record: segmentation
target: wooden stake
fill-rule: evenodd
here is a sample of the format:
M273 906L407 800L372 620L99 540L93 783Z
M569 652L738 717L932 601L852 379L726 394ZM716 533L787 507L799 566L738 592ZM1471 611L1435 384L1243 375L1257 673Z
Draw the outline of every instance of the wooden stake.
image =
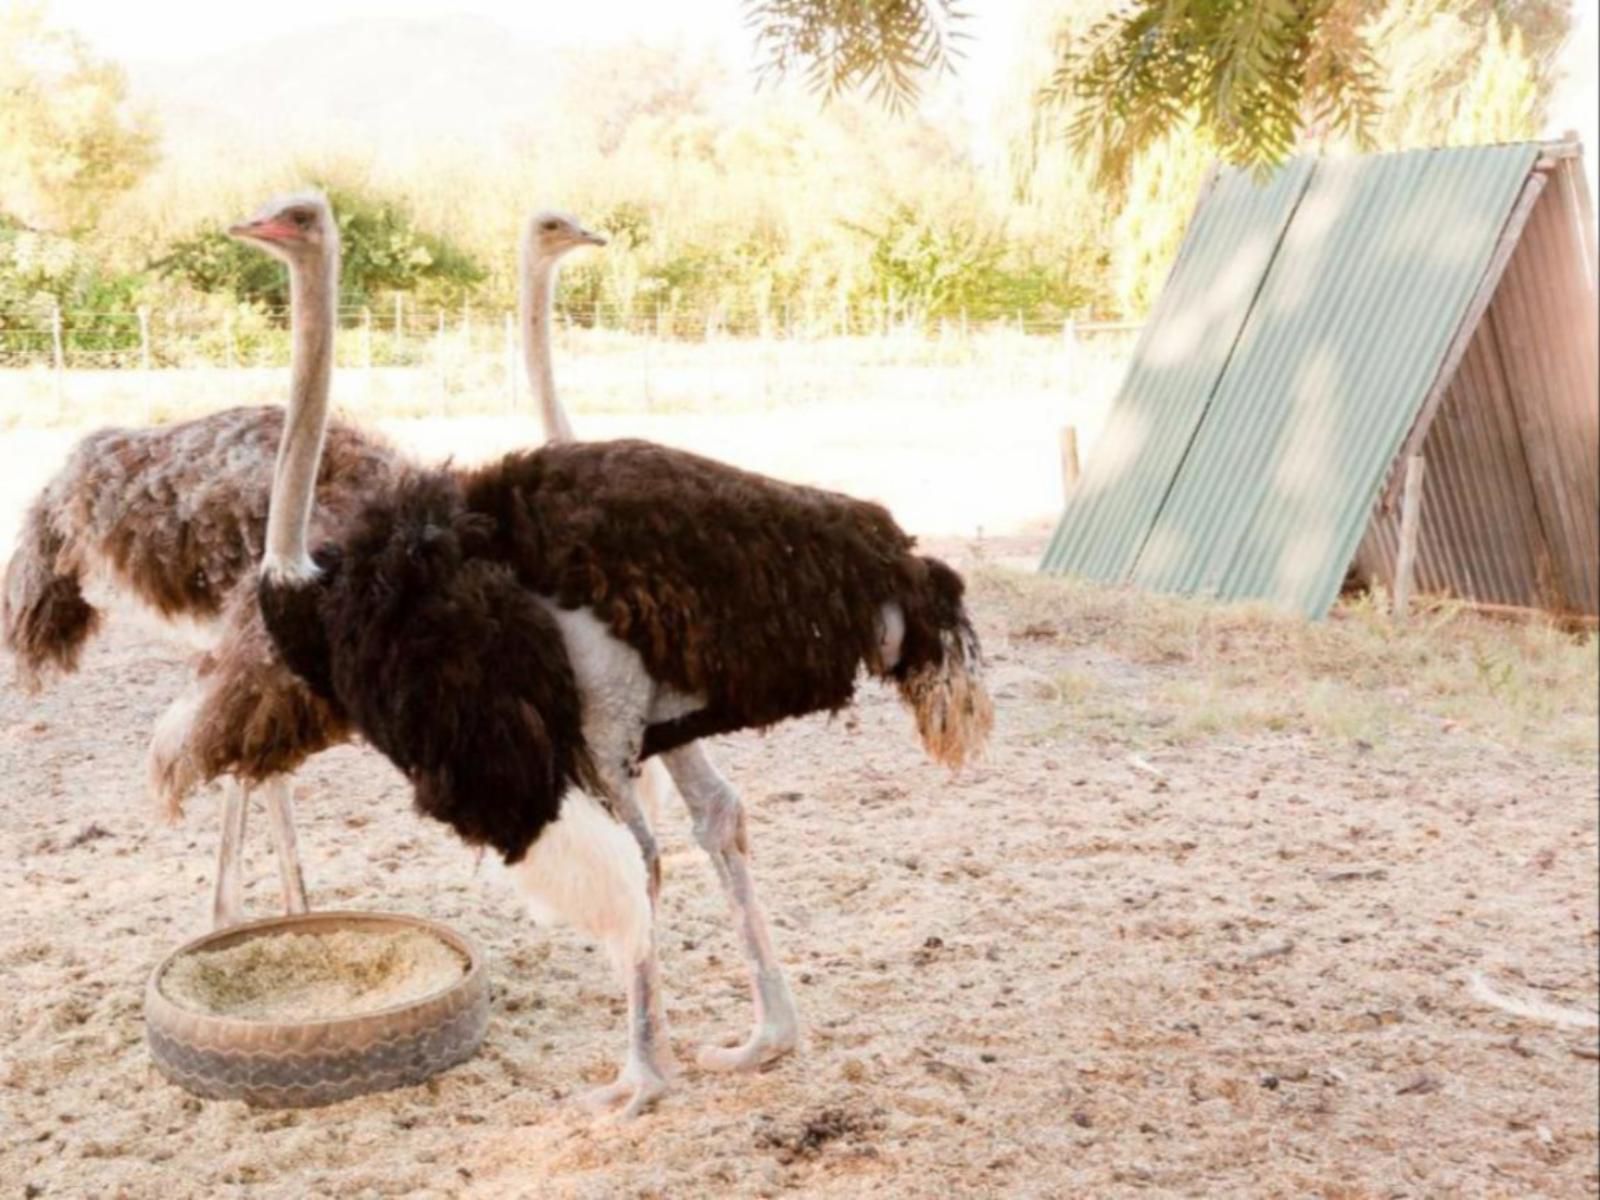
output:
M1080 476L1080 465L1077 432L1075 425L1065 425L1060 432L1060 455L1063 490L1065 496L1070 496L1078 483Z
M1420 521L1420 508L1425 470L1425 459L1420 455L1410 455L1406 461L1399 542L1394 585L1394 616L1397 621L1404 621L1407 617L1412 589Z
M51 324L55 386L58 409L64 402L64 346L62 317L59 302L52 304Z
M504 350L507 394L509 408L514 411L517 403L517 348L514 316L508 312L504 318Z

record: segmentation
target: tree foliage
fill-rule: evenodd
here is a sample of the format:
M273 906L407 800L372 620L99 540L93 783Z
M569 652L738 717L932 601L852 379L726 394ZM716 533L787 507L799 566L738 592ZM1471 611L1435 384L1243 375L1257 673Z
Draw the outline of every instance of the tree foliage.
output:
M1435 68L1469 78L1480 50L1497 51L1494 39L1514 30L1540 81L1548 81L1551 61L1571 23L1569 0L1245 0L1127 0L1080 29L1064 24L1055 48L1054 68L1039 94L1042 103L1069 113L1064 130L1076 150L1090 159L1102 184L1123 186L1138 156L1190 124L1229 162L1262 168L1283 161L1307 138L1341 137L1362 148L1377 145L1381 118L1399 98L1385 90L1391 80L1380 61L1396 24L1426 25L1438 18L1455 22L1469 35L1455 58L1434 58ZM801 73L830 94L865 82L894 101L915 95L918 74L950 66L951 29L965 15L954 1L924 4L905 0L751 0L748 14L769 71Z
M966 10L957 0L746 0L747 22L753 32L763 73L771 77L802 74L813 88L831 97L860 87L898 111L918 99L921 77L950 69L959 55Z
M430 290L434 299L451 298L483 281L486 272L469 254L445 239L417 229L405 209L391 200L334 186L325 189L336 214L341 236L341 290L343 303L363 305L380 293ZM240 299L274 308L287 305L287 277L277 262L213 228L179 240L155 266L162 274L182 280L203 293L228 293Z
M125 75L118 65L94 58L76 35L49 27L39 5L0 6L0 211L31 227L69 233L87 227L107 201L136 184L156 161L155 136L148 119L129 108Z

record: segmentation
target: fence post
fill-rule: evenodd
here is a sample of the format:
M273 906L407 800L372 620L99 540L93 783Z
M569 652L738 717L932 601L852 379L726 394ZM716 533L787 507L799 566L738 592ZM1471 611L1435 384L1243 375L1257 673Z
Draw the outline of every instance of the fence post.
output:
M1395 621L1402 622L1407 618L1413 582L1420 521L1420 506L1426 461L1420 454L1407 457L1402 503L1398 553L1396 562L1393 600Z
M370 373L373 367L373 340L372 335L373 321L370 307L363 307L362 344L363 364L370 377Z
M505 373L508 403L510 409L514 412L517 402L517 363L515 327L515 319L509 311L504 318L504 339Z
M62 318L59 301L52 302L51 324L55 389L58 408L64 404L64 349L62 325Z
M399 360L399 348L403 343L404 336L403 299L403 293L396 292L394 299L394 333L396 345L396 360Z
M223 319L224 349L224 365L226 369L231 370L235 367L236 353L234 329L234 314L232 309L225 311Z
M1080 479L1080 464L1076 426L1068 424L1062 427L1060 434L1060 456L1063 490L1064 497L1069 497Z
M137 316L140 330L141 360L142 369L148 372L151 368L151 349L149 327L149 311L147 306L140 305L137 310Z
M446 317L443 308L438 311L435 344L435 353L439 399L442 404L446 396L445 377L445 347Z

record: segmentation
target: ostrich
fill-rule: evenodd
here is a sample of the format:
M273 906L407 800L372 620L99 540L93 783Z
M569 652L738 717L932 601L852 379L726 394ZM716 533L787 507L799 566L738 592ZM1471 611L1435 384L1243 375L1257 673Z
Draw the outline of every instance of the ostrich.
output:
M517 453L473 472L409 471L331 543L310 554L316 475L327 417L330 346L314 343L297 362L275 472L257 598L269 635L287 664L411 780L417 809L452 826L465 842L497 850L536 916L566 920L603 943L626 982L629 1048L617 1080L591 1099L631 1117L665 1092L671 1064L661 1009L648 849L628 831L638 818L632 778L643 758L660 753L693 815L696 836L717 865L751 969L756 1026L742 1046L704 1051L705 1067L752 1068L794 1047L795 1013L748 871L746 826L738 797L695 744L699 738L847 705L861 668L897 684L931 756L954 767L981 748L993 722L976 637L963 606L961 577L940 561L922 556L881 506L779 482L647 442L563 443ZM324 213L271 206L229 232L288 263L298 304L313 314L332 305L331 276L318 264L337 256L337 231Z
M151 744L148 766L151 789L169 816L176 817L188 795L201 785L224 776L261 784L280 807L272 808L274 836L293 851L292 816L287 807L287 776L309 757L351 738L349 727L285 667L266 636L251 586L228 609L224 632L187 691L163 715ZM604 240L563 214L543 213L532 221L522 263L525 281L553 281L555 262L578 246L604 244ZM243 828L243 802L230 790L214 919L219 926L239 920L238 885ZM294 362L314 361L320 346L332 346L332 306L307 309L292 304ZM549 342L529 331L525 336L533 351L528 358L530 377L544 411L561 415L548 362ZM251 546L260 547L265 525L266 493L270 484L270 451L258 460L259 519L251 530ZM315 213L318 221L333 221L324 197L310 192L284 201L285 211ZM526 307L529 322L548 330L550 286L535 289L525 282L531 301ZM273 446L281 438L282 408L271 407ZM387 450L390 474L406 470L408 460ZM332 257L320 265L336 290L337 258ZM352 483L335 470L331 483ZM338 519L348 516L351 504L345 503ZM319 528L319 536L329 535L326 521Z
M282 405L233 408L188 422L147 430L106 429L85 436L32 504L5 574L0 626L22 687L37 692L54 673L72 673L107 611L128 610L203 653L194 682L159 720L148 758L149 788L168 817L177 817L187 796L205 782L227 779L211 918L218 927L240 920L244 841L251 790L262 791L276 853L285 911L306 911L305 885L296 847L289 774L307 758L350 737L345 724L284 667L264 635L252 587L238 588L257 565L265 527L271 463L282 434ZM555 396L549 360L549 307L557 260L578 246L605 242L562 213L540 213L530 223L523 254L527 365L548 429L569 428ZM318 537L328 536L407 461L384 442L333 421L318 481ZM295 323L296 342L331 341L331 308L314 323ZM322 207L321 197L307 194L297 200Z
M549 210L536 212L526 221L519 252L519 312L523 351L531 390L538 408L547 444L574 442L573 426L558 397L554 383L551 332L554 309L553 301L561 257L570 249L580 245L606 246L606 238L591 232L569 214ZM654 846L647 829L658 820L660 811L671 792L671 784L660 762L646 763L637 783L642 814L635 822L635 831L645 840L648 854Z
M281 405L232 409L155 430L105 429L84 437L30 507L6 571L0 625L21 686L35 692L54 674L73 672L108 610L131 613L203 651L197 681L209 686L217 681L217 655L229 654L236 668L231 687L237 721L206 778L228 774L212 918L219 926L239 920L243 841L250 789L258 786L265 797L286 911L305 911L305 890L295 842L288 772L299 760L284 750L298 743L331 744L349 736L343 721L278 662L260 626L251 588L239 586L254 573L265 527L271 462L282 433ZM317 527L325 537L356 511L360 497L386 486L401 460L388 446L339 422L333 422L317 481ZM153 750L161 751L183 719L197 715L193 689L160 722ZM175 807L186 787L201 781L180 770L156 770L155 791ZM301 330L300 336L330 340L332 330Z

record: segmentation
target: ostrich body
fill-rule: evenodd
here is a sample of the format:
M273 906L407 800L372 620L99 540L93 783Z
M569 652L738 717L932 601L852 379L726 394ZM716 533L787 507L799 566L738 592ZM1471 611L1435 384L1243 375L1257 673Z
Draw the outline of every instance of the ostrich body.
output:
M204 779L229 774L212 916L219 925L239 919L242 844L250 788L260 787L266 801L287 911L305 911L305 891L295 843L287 772L299 763L295 742L319 747L348 737L344 723L283 666L265 637L247 580L253 578L264 535L273 456L284 431L282 406L241 407L154 430L107 429L85 436L30 508L6 571L0 624L21 685L35 691L54 674L75 672L84 649L109 612L130 615L203 652L194 686L203 694L219 682L220 661L228 664L232 713L225 743L213 733ZM329 428L317 485L317 530L326 537L358 508L358 497L386 483L398 462L393 450L338 422ZM173 810L196 778L190 770L159 770L159 750L171 740L175 725L195 714L193 694L163 717L152 753L154 791Z
M272 405L238 408L154 430L107 429L86 436L32 506L7 571L1 624L22 685L34 691L53 673L74 671L105 610L129 610L203 652L191 684L159 719L146 762L150 790L163 814L175 820L190 794L206 783L228 779L211 917L218 927L242 918L242 856L251 790L263 792L278 860L285 910L306 911L305 889L296 846L289 775L309 757L351 739L347 723L284 665L262 627L252 580L263 548L273 461L283 437L284 408ZM563 213L541 213L530 222L522 252L524 342L530 379L548 431L565 426L549 363L549 311L557 260L573 248L605 242ZM391 483L410 461L382 441L332 421L318 475L314 537L327 539L363 506L361 497ZM293 323L297 360L332 338L333 311Z
M920 556L882 507L761 477L696 456L637 441L559 444L515 455L473 472L417 471L402 477L313 561L308 538L327 402L328 346L297 365L276 469L258 595L267 630L288 665L411 780L418 809L449 824L469 843L498 850L536 915L567 920L604 943L627 982L629 1051L618 1080L595 1098L636 1114L663 1092L670 1068L653 940L650 853L628 830L636 815L632 778L647 752L662 753L733 906L752 971L756 1026L744 1045L703 1053L707 1067L753 1067L795 1045L794 1009L749 877L744 817L737 796L693 742L699 737L846 705L861 667L898 684L931 754L954 766L981 747L993 720L958 576L941 562ZM331 304L329 279L317 264L336 254L332 221L301 225L273 208L231 232L288 262L300 304Z

